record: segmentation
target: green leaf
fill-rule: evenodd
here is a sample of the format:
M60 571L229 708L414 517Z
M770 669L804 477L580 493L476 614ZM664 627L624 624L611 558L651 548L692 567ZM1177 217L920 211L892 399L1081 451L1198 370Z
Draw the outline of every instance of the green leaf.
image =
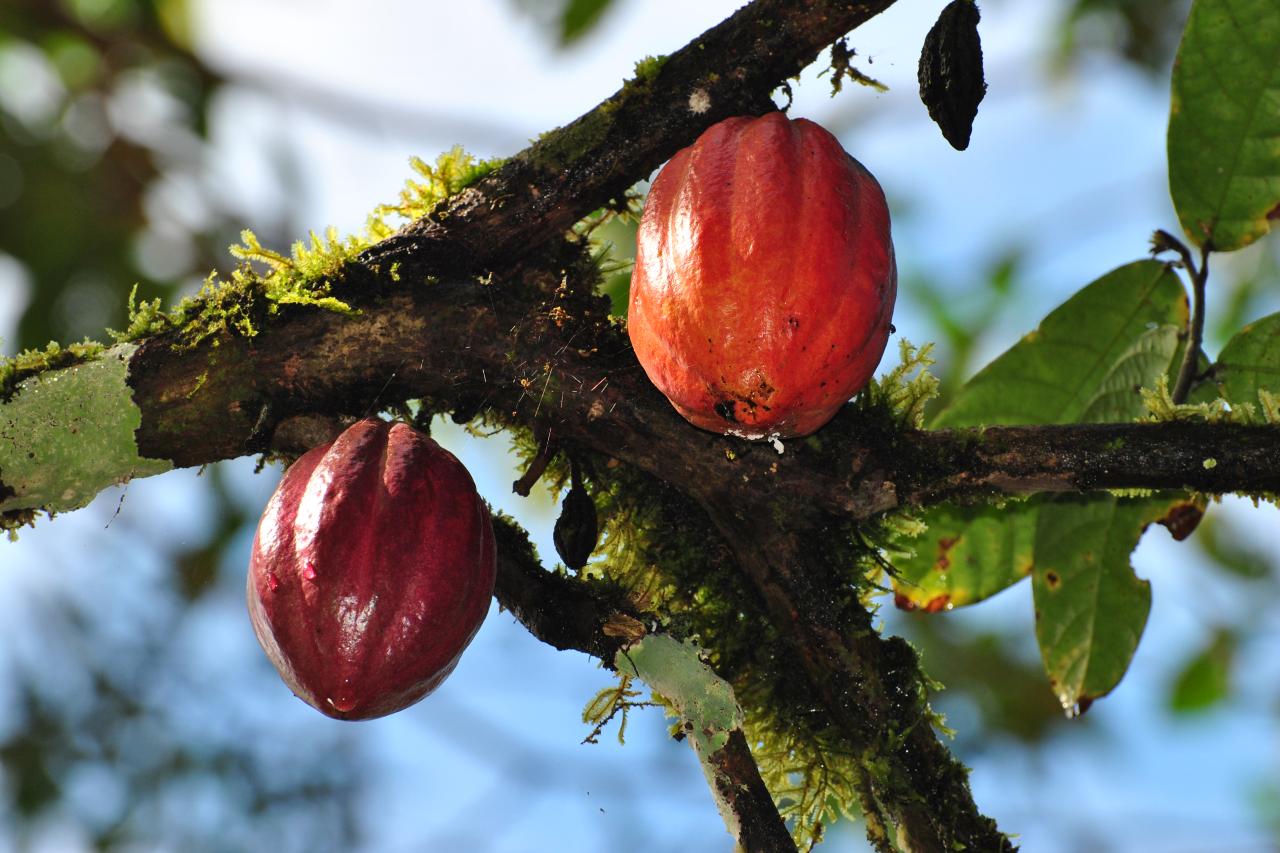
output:
M1135 576L1128 559L1146 527L1186 500L1182 495L1162 495L1140 499L1122 499L1109 495L1047 501L1038 518L1035 543L1036 564L1032 573L1037 638L1050 684L1059 701L1068 711L1084 707L1116 686L1126 671L1145 626L1151 603L1150 583Z
M1115 364L1151 329L1167 325L1185 328L1188 312L1185 292L1177 276L1164 264L1154 261L1139 261L1118 268L1091 283L1045 317L1040 326L978 373L959 391L950 406L939 413L932 426L939 428L1001 423L1016 424L1068 423L1082 418Z
M1168 141L1169 179L1172 198L1184 232L1196 243L1222 252L1240 248L1264 235L1280 212L1280 4L1273 0L1195 0L1174 65Z
M611 4L613 0L567 0L560 17L561 43L566 46L579 39L592 29Z
M1144 414L1145 410L1140 393L1142 388L1152 386L1160 375L1167 374L1178 348L1180 328L1172 325L1162 325L1147 331L1119 356L1089 402L1079 420L1083 422L1115 422L1132 420Z
M1179 323L1187 319L1184 292L1174 276L1158 263L1144 262L1120 268L1090 285L1044 319L1041 326L972 379L934 425L951 426L981 422L980 413L1031 422L1128 421L1145 413L1139 392L1169 370L1178 350ZM895 601L900 607L931 611L977 603L1026 577L1033 562L1038 512L1057 513L1059 505L1034 499L1004 506L935 507L923 515L929 531L916 542L914 557L896 562ZM1004 399L1011 394L1031 396L1030 402ZM1022 406L1020 419L1013 416L1011 406ZM1001 390L1004 381L1018 385L1012 390Z
M1221 352L1215 370L1220 390L1225 399L1233 403L1258 403L1257 391L1261 388L1280 394L1280 313L1267 316L1247 325L1228 342Z
M1169 707L1174 713L1190 714L1207 710L1227 697L1230 691L1230 676L1236 648L1236 640L1230 632L1219 631L1208 645L1187 661L1174 683L1169 698Z
M920 609L930 612L976 603L1010 586L1031 572L1038 500L1021 502L1012 501L1001 507L987 505L973 506L941 505L927 514L928 531L915 542L916 552L914 557L896 562L895 603L904 609Z

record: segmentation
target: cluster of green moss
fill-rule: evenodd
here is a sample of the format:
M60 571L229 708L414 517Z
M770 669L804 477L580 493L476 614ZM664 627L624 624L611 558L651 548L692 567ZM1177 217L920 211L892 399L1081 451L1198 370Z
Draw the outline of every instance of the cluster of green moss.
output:
M668 58L665 54L656 56L646 56L636 62L634 68L635 73L634 82L640 84L649 83L657 77Z
M87 339L85 341L64 346L52 341L43 349L31 349L23 351L11 358L0 358L0 403L8 400L23 380L45 371L65 368L94 359L105 349L103 344Z
M1142 388L1142 400L1148 412L1148 419L1157 422L1177 420L1200 420L1211 423L1263 424L1270 425L1280 424L1280 397L1263 388L1256 388L1257 404L1247 400L1228 400L1218 397L1180 404L1174 402L1168 386L1168 377L1163 375L1157 378L1156 388Z
M415 157L409 162L418 177L407 181L397 203L378 206L369 216L362 233L342 236L332 227L322 235L311 232L307 241L295 241L288 256L264 247L252 230L241 231L241 243L229 247L231 254L242 262L226 280L210 275L200 292L166 313L157 300L137 306L130 300L130 326L116 338L130 340L177 328L182 344L193 345L215 334L230 333L250 337L256 334L263 320L284 305L306 305L347 314L353 308L333 295L334 284L341 280L346 265L361 252L394 233L399 225L426 215L440 203L502 165L500 160L478 161L458 146L439 156L433 166Z
M174 332L178 346L191 346L225 333L248 337L256 335L264 321L283 305L306 305L339 312L352 311L349 305L333 296L333 285L341 279L344 267L360 252L391 235L399 224L424 216L446 198L464 189L502 164L500 160L478 161L457 146L430 164L416 157L409 162L418 177L408 180L397 203L379 206L369 217L362 233L342 237L331 227L323 236L311 233L308 240L295 242L289 256L264 247L251 230L242 231L240 244L230 247L231 254L242 262L226 279L211 273L198 293L166 311L160 299L136 301L136 286L130 296L127 327L120 331L107 330L116 342L133 341L163 333ZM95 358L106 348L101 343L89 341L64 347L52 342L45 350L28 350L11 359L0 359L0 400L8 398L21 380L42 371L66 367Z

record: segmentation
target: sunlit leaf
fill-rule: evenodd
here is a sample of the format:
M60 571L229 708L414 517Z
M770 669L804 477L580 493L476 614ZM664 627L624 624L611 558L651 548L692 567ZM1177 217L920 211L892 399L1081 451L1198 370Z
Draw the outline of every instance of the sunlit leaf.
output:
M1173 70L1168 146L1170 190L1182 227L1192 241L1222 251L1242 248L1270 230L1270 220L1280 216L1280 4L1273 0L1195 0Z
M939 413L932 426L939 428L999 423L1012 424L1070 423L1081 419L1113 367L1148 330L1168 325L1184 328L1188 312L1184 289L1176 275L1163 264L1153 261L1140 261L1119 268L1092 282L1044 318L1040 326L982 370L959 391L950 406Z
M1031 572L1038 500L1009 503L1002 507L988 505L968 506L942 505L927 514L928 531L913 543L916 553L912 559L896 561L895 601L899 607L929 612L976 603L1006 588Z

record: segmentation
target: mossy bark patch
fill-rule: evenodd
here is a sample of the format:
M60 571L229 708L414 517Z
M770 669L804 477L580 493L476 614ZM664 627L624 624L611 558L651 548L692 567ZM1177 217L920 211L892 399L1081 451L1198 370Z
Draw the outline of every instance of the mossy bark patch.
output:
M45 372L20 384L12 398L0 408L0 495L0 512L30 509L65 511L84 506L103 488L139 476L159 474L174 466L167 460L145 459L139 456L134 433L142 419L126 380L129 362L137 346L125 343L105 351L100 359L63 370Z

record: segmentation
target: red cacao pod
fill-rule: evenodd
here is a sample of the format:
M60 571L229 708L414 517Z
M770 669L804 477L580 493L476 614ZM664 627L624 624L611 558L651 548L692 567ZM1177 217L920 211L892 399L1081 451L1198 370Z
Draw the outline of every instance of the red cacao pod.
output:
M408 707L436 688L451 671L486 616L496 577L495 544L489 514L463 464L427 436L402 423L391 424L372 417L356 423L331 442L308 451L287 470L263 514L253 544L247 588L249 614L258 640L287 685L302 699L328 716L350 720L380 717Z
M871 377L887 342L896 290L896 270L885 196L872 174L844 151L832 135L813 122L772 113L759 118L735 117L716 123L666 164L652 185L638 231L628 322L632 347L650 379L688 421L701 428L753 438L808 435L821 427Z

